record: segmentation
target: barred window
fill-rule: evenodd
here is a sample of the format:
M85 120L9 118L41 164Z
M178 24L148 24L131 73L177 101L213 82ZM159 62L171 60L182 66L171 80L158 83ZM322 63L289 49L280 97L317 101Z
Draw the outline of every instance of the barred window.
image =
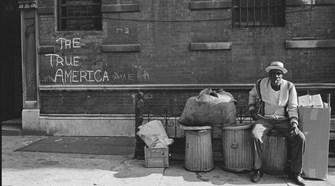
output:
M101 0L58 0L58 30L63 31L68 30L72 31L89 30L102 30L101 6Z
M285 27L285 0L233 0L233 26L238 27L267 27L265 26L274 27Z

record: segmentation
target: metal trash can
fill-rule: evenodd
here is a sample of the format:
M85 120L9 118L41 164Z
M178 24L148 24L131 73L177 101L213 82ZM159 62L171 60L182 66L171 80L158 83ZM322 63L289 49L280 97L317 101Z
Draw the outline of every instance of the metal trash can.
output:
M222 169L233 172L251 171L253 167L253 160L254 162L253 153L253 144L251 136L251 132L252 124L248 123L249 124L238 126L228 126L222 128L222 133L221 137L222 141L222 152L223 160Z
M212 145L211 132L211 126L191 127L186 126L182 126L180 127L184 129L185 133L186 140L185 141L185 169L189 170L190 171L209 171L213 169L214 168L213 159Z
M287 142L285 137L279 134L274 130L269 132L265 137L264 135L264 147L262 159L262 167L264 172L268 174L274 174L272 175L282 174L284 173L287 166Z

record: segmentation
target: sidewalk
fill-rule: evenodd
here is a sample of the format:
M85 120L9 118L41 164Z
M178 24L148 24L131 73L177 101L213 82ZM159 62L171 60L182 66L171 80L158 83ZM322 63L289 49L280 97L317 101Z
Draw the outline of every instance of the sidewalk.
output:
M2 136L2 186L52 186L56 185L63 186L121 186L125 185L138 186L190 186L223 185L227 186L232 185L245 185L280 186L295 185L285 176L277 176L265 175L259 183L255 184L250 181L250 177L251 173L237 174L224 171L220 168L220 162L216 162L216 166L214 170L206 173L202 173L189 172L183 168L184 161L170 161L170 166L167 168L144 168L144 160L136 160L131 158L131 156L71 154L59 153L21 152L14 152L14 150L24 146L44 137L42 136ZM311 180L306 180L307 185L314 186L335 186L335 168L329 168L329 176L327 181Z

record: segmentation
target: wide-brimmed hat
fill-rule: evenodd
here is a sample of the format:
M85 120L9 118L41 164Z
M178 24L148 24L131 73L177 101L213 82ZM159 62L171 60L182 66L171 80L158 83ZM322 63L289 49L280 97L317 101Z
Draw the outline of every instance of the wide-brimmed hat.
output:
M271 63L268 67L267 66L265 70L267 73L271 70L274 69L281 70L285 75L288 71L285 67L284 69L284 65L283 63L278 61L273 61L275 62L271 62Z

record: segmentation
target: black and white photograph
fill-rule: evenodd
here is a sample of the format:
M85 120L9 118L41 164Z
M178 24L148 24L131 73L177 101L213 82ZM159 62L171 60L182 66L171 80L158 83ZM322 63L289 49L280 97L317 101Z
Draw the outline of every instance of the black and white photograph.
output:
M1 186L222 186L335 186L335 0L1 0L1 27L4 34L1 43L1 81L2 173Z

